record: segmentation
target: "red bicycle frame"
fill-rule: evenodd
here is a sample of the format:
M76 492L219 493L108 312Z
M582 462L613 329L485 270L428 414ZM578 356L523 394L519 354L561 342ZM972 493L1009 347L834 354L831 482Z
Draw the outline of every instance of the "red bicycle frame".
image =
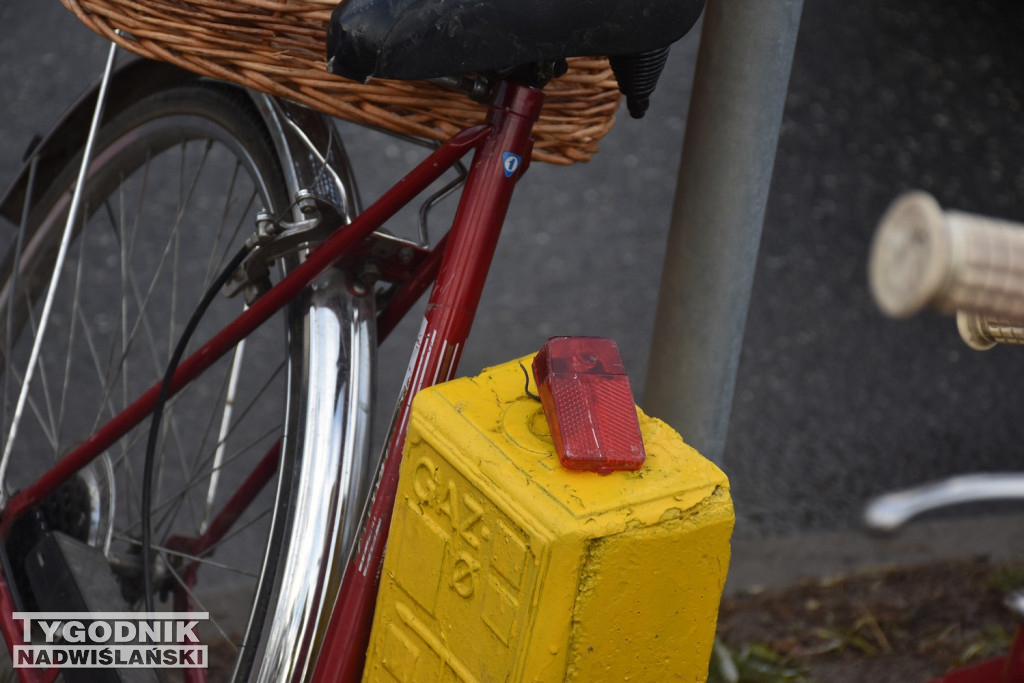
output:
M298 267L180 364L169 387L172 396L288 303L322 273L382 225L471 150L476 151L452 228L430 255L423 259L401 293L380 316L384 335L413 304L436 274L436 278L360 535L348 566L314 674L316 681L355 680L361 674L396 490L400 460L412 399L420 389L453 378L471 326L515 184L527 168L533 144L531 132L541 110L543 95L540 90L506 81L497 88L485 124L462 131L445 143L348 225L339 227ZM0 522L0 535L6 538L14 521L152 414L160 388L158 383L78 446L28 488L11 498ZM13 618L13 601L6 577L0 577L0 627L10 648L22 643L20 628ZM260 489L272 477L276 448L258 464L244 485L248 492ZM210 530L228 526L247 505L246 496L236 495L210 524ZM22 680L48 680L55 672L18 668ZM210 539L174 539L181 548L209 545Z

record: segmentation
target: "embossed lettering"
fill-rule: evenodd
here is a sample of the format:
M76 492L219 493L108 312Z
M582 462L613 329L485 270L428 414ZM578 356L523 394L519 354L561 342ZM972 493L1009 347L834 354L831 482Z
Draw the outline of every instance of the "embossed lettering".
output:
M435 509L439 515L446 518L451 529L463 540L474 549L480 549L482 543L490 537L491 529L486 525L485 504L479 498L469 493L460 493L459 483L454 479L444 476L446 471L438 468L429 457L420 457L415 465L412 485L416 496L421 504L436 505Z
M471 598L475 591L476 574L480 566L468 552L462 552L456 560L453 567L452 580L451 585L457 594L464 598Z
M459 531L458 491L454 481L449 481L448 486L439 506L440 512L448 517L450 523L453 531Z
M474 527L477 526L483 517L483 506L472 496L467 494L463 496L463 501L468 511L468 513L459 531L462 538L475 548L479 548L480 543L479 539L474 531ZM481 528L481 534L487 537L486 529Z
M437 488L437 468L433 461L427 457L420 457L415 466L413 481L413 489L415 494L421 503L427 503L435 496Z

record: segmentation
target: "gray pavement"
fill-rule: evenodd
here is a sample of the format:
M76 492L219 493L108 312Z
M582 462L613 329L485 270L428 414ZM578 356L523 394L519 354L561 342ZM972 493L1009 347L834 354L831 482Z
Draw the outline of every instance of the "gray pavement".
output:
M809 0L805 8L750 314L726 456L739 518L738 539L852 531L864 499L876 493L956 472L1017 469L1024 424L1018 417L1014 379L1024 367L1024 352L1011 348L976 354L960 343L951 320L929 315L901 324L882 319L869 299L864 276L867 246L875 224L888 202L902 190L922 186L948 206L1024 221L1021 102L1024 97L1024 4L1007 0L928 2ZM617 338L639 394L641 388L698 35L695 31L676 47L647 119L636 122L623 115L593 162L566 169L537 164L520 186L464 362L464 373L537 349L552 334L599 334ZM21 1L0 6L0 185L10 180L30 135L45 128L101 68L103 47L56 3ZM360 135L346 141L372 198L381 178L404 166L404 153L376 137ZM385 345L382 376L400 379L408 343L396 338Z

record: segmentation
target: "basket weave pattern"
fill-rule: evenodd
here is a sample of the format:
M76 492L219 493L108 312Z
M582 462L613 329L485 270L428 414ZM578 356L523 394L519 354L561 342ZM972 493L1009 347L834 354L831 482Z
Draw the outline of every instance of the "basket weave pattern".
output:
M171 63L191 71L297 101L327 114L409 135L443 141L462 128L482 122L487 110L463 95L426 82L374 80L362 85L327 73L325 61L326 27L337 0L61 0L79 19L97 33L142 56ZM611 129L620 97L613 74L604 58L570 58L570 71L547 86L544 110L535 130L534 159L562 165L588 160L597 149L598 140ZM119 29L131 37L116 34Z

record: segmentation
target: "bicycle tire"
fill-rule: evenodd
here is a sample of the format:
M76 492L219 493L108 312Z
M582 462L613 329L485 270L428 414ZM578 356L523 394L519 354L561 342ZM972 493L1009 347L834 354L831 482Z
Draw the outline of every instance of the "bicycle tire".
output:
M173 87L140 100L103 125L99 132L75 239L61 278L64 292L58 297L16 446L5 488L18 487L38 475L41 450L58 458L158 379L190 310L221 265L253 231L256 209L282 216L290 205L272 141L247 95L238 89L208 81ZM204 377L183 390L166 408L155 488L154 540L162 594L189 592L194 607L211 614L210 676L247 678L256 647L268 625L268 596L257 587L274 581L262 568L279 572L283 537L272 521L292 503L285 475L276 476L278 486L267 485L253 509L246 511L213 554L184 558L168 547L168 538L198 535L262 455L282 437L285 451L302 436L286 435L288 396L304 393L308 379L291 368L300 366L305 340L286 338L284 314L246 340L243 372L232 372L232 353L219 361ZM140 604L139 568L131 566L139 515L131 509L138 485L146 426L137 426L75 482L90 493L48 503L48 524L104 550L129 603ZM3 414L6 435L19 362L27 356L35 328L35 314L49 281L79 160L75 157L35 204L23 239L11 247L0 272L0 353L5 358ZM203 322L197 341L242 311L241 298L220 300ZM180 573L191 562L198 562L198 584L192 590ZM226 401L234 405L227 433L219 434ZM253 609L221 619L221 613L236 604ZM220 479L210 503L210 479ZM242 588L237 569L251 577ZM236 381L240 393L224 401ZM173 457L184 471L172 476ZM219 444L224 461L214 467ZM264 348L277 358L267 364Z

